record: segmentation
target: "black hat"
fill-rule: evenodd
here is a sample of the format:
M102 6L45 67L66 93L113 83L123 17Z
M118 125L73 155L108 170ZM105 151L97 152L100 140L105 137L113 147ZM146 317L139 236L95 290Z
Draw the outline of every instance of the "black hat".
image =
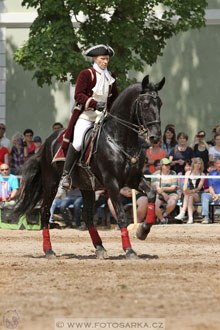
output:
M101 44L101 45L94 46L85 51L84 55L85 54L87 56L92 57L105 55L114 56L114 51L110 46Z
M42 142L42 141L40 136L35 136L33 140L33 142Z

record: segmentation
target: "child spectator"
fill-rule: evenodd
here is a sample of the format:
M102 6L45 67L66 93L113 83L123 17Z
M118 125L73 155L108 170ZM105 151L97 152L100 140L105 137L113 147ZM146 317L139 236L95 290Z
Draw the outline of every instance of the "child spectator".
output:
M148 149L146 154L148 162L148 167L151 173L153 174L156 170L155 165L155 161L160 160L165 157L166 157L166 151L161 148L161 141L162 140L158 139L153 144L153 146Z

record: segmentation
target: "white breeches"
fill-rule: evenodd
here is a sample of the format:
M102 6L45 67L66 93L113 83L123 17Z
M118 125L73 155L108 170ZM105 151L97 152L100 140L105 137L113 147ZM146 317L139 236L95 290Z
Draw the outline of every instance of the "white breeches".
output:
M73 146L77 151L80 151L82 147L83 141L83 140L85 133L89 127L93 126L94 122L87 120L79 118L76 123L74 129Z

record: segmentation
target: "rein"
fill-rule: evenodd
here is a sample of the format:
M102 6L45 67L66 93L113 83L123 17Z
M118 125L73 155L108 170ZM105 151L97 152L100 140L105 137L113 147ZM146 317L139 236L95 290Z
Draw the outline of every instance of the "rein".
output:
M135 104L138 106L134 109L136 110L138 125L132 123L128 121L121 119L116 116L112 115L111 113L107 113L107 116L110 116L117 121L117 122L142 136L144 134L148 131L148 128L146 128L142 125L138 115L138 109L140 104L142 104L142 101L138 100L139 97L144 95L149 96L155 98L159 97L158 96L157 92L153 91L154 92L148 92L144 94L139 95L135 101ZM155 120L147 123L147 127L148 126L155 124L159 124L162 122L159 120Z

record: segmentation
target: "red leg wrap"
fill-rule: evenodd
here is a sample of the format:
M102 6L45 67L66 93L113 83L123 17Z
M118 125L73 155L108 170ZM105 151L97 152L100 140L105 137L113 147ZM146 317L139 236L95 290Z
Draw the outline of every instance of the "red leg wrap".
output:
M146 222L146 223L151 224L155 224L155 203L148 203L147 210Z
M131 245L129 237L127 228L121 228L121 234L122 242L122 246L123 250L126 250L127 248L131 248Z
M102 245L102 241L95 227L96 226L92 226L88 229L89 231L89 233L90 235L94 246L96 247L96 245Z
M49 229L44 229L42 230L43 236L43 250L45 253L48 249L52 249L52 248L50 240L50 236Z

